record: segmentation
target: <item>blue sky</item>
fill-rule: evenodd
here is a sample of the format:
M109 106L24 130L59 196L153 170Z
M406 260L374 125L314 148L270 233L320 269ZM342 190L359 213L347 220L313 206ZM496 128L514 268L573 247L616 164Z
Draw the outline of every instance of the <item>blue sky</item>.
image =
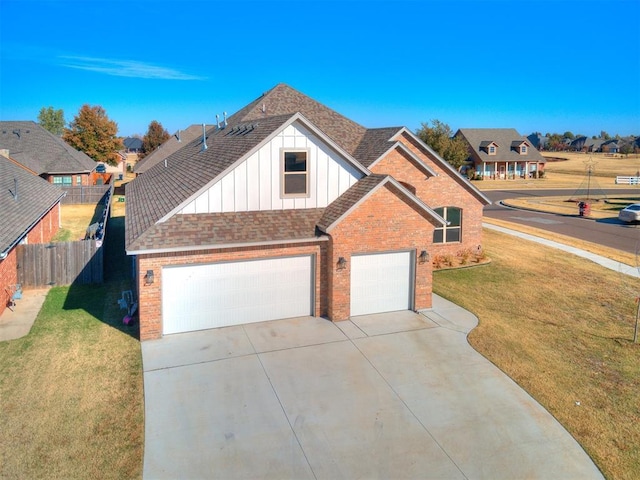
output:
M640 135L640 0L481 0L386 1L380 0L275 1L53 0L0 0L0 120L36 120L41 107L63 108L66 121L71 121L83 104L100 105L119 126L119 135L144 134L151 120L159 121L171 133L195 123L214 123L216 114L232 113L282 81L367 127L406 126L413 130L436 118L456 128L515 128L524 136L534 131L596 135L603 129L612 135Z

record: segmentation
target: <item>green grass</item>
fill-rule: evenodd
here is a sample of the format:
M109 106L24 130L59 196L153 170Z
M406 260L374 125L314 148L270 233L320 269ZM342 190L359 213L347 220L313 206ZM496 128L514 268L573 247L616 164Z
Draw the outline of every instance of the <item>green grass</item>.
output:
M555 416L581 444L607 477L613 479L636 479L640 471L640 344L632 343L636 304L634 300L640 293L640 281L606 269L584 259L485 229L485 248L492 261L489 265L466 269L434 272L434 291L473 312L479 317L480 325L468 336L471 345L510 376Z
M137 328L123 325L121 321L123 315L116 302L122 290L129 288L122 248L121 218L109 228L107 282L100 286L76 286L56 287L51 289L29 335L12 341L0 342L0 395L2 410L0 417L0 478L15 479L31 478L116 479L140 478L142 472L144 415L141 355Z

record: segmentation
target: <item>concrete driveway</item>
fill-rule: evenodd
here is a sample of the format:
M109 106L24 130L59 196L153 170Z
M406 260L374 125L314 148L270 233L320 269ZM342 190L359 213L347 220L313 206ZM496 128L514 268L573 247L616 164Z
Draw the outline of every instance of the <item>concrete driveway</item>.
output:
M404 312L364 316L336 324L313 317L268 322L171 336L142 344L145 396L145 441L144 474L145 479L230 478L317 479L390 478L584 479L603 477L590 459L558 422L510 379L468 345L466 335L478 322L472 314L434 295L434 308L422 315Z

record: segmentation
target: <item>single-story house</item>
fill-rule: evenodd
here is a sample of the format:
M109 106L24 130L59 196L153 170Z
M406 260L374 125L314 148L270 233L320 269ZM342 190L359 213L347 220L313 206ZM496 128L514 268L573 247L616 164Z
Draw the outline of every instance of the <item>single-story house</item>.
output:
M0 150L5 157L9 157L40 177L53 184L66 187L91 185L95 183L91 175L95 168L96 162L84 153L77 150L33 121L0 121Z
M0 279L0 314L4 311L15 291L15 286L18 282L16 247L21 244L47 243L54 237L60 227L60 202L65 193L34 174L10 158L0 156L0 220Z
M144 173L157 164L161 162L166 158L196 138L202 135L202 125L194 124L183 130L179 130L154 151L136 163L134 170L136 176ZM212 128L210 125L205 128Z
M126 253L134 258L141 340L155 339L161 335L291 317L314 316L339 321L355 316L389 311L426 309L432 306L432 260L434 256L481 249L483 207L491 201L406 127L368 129L286 85L280 83L219 124L201 131L201 135L126 185Z
M536 178L544 169L546 160L527 138L519 134L515 129L507 128L482 128L470 129L464 128L457 131L455 136L463 138L467 143L469 154L474 166L475 174L484 178L494 179Z

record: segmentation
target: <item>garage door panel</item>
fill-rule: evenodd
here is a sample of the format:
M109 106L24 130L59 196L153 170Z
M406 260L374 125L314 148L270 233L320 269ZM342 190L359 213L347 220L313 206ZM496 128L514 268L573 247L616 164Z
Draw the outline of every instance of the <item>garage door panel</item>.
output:
M411 309L412 283L412 257L411 252L392 252L388 253L369 255L355 255L351 257L351 316Z
M308 315L312 313L312 256L302 256L249 261L174 267L164 267L163 272L163 333L168 334L277 319Z

